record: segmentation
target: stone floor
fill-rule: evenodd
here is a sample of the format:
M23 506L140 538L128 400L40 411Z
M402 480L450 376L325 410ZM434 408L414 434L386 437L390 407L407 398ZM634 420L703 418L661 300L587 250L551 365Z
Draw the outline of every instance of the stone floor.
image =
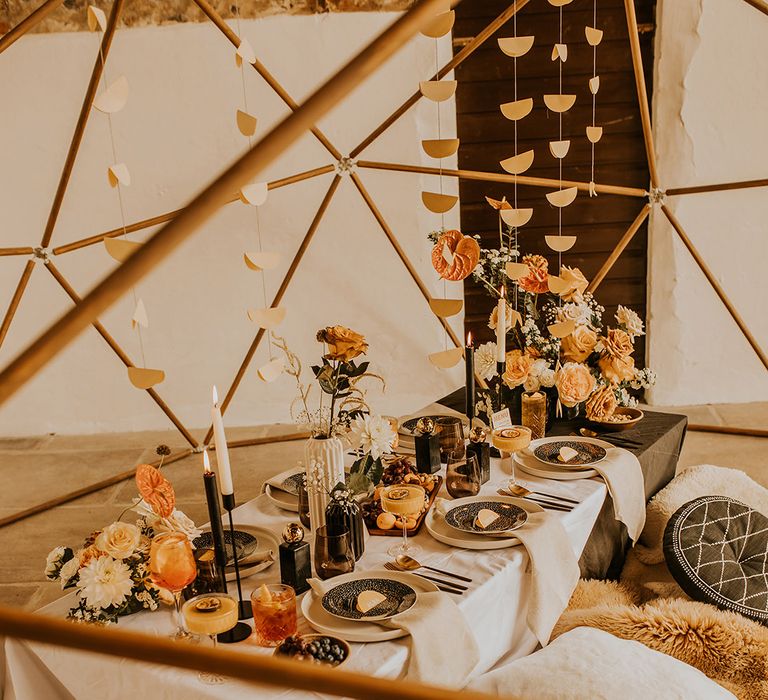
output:
M0 492L0 518L124 471L139 463L154 461L156 446L165 442L175 451L186 447L177 433L163 432L101 435L84 437L49 435L38 437L0 439L0 476L7 487ZM58 584L46 582L43 573L46 554L57 544L76 546L91 531L117 518L137 495L133 481L129 480L0 529L0 551L7 553L0 561L0 603L35 609L62 595ZM768 488L768 439L688 432L680 462L680 469L703 463L739 468ZM295 464L304 449L300 440L232 450L232 465L239 503L259 495L264 479ZM768 426L768 407L767 403L693 406L655 409L687 414L693 423L761 428ZM202 469L201 455L196 454L164 467L164 472L175 486L179 508L198 523L208 519L200 476ZM228 438L232 440L295 432L293 426L272 426L252 429L228 429Z

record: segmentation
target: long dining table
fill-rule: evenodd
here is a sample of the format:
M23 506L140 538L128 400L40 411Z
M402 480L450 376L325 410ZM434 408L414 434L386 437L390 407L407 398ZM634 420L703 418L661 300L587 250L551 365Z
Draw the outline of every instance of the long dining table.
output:
M218 685L203 685L194 673L157 665L152 665L7 638L5 642L5 700L84 698L119 699L130 697L146 697L155 700L201 698L302 698L314 695L288 689L258 688L233 681ZM457 548L438 542L423 528L413 539L421 546L420 562L465 575L473 580L462 595L452 595L477 639L481 659L472 674L472 678L506 661L530 654L538 645L526 622L530 577L527 551L521 546L482 551ZM519 473L519 480L529 486L580 501L571 512L552 511L563 523L577 558L581 554L607 495L604 482L592 478L559 483ZM381 677L397 678L404 670L409 656L408 637L397 640L364 644L355 642L344 669ZM265 527L279 537L285 525L297 519L296 514L278 508L264 493L234 510L235 523ZM119 628L159 635L169 634L174 627L170 609L155 612L142 612L119 619ZM379 570L390 558L386 552L394 541L391 537L368 536L364 555L356 564L356 570ZM245 595L263 583L280 581L278 562L243 581ZM70 594L45 607L40 613L63 617L74 602L74 594ZM491 480L481 488L481 494L493 496L504 475L498 460L492 460ZM273 654L273 650L258 647L252 638L229 647L233 653ZM299 595L299 632L313 632L301 614ZM440 668L435 668L433 683L440 684ZM442 487L441 496L449 496Z
M4 700L92 698L103 700L144 697L160 700L187 700L191 698L277 698L296 699L321 696L291 689L288 677L285 689L261 687L230 681L220 685L204 685L194 673L160 665L152 665L7 638L4 642ZM472 579L463 595L452 595L477 640L480 660L467 680L534 651L539 644L526 623L531 588L528 553L521 545L491 550L468 550L437 542L424 526L413 539L421 547L420 562L461 574ZM612 503L605 484L599 477L562 481L540 478L518 471L518 481L531 489L564 496L579 503L569 512L551 511L562 522L576 556L581 559L582 572L603 574L621 558L626 544L626 531L613 517ZM650 412L646 424L637 434L640 445L634 450L640 460L648 498L672 478L685 431L685 417ZM403 674L409 655L409 637L391 641L351 644L352 651L343 668L379 677L396 678ZM297 521L297 514L279 508L265 492L234 510L235 524L265 527L279 539L286 524ZM119 619L119 627L155 635L169 635L174 625L170 608L154 612L142 612ZM356 571L380 570L391 557L386 553L393 541L392 537L368 536L364 555L356 564ZM263 583L279 582L280 575L278 562L243 581L244 597ZM491 459L491 479L481 487L481 495L495 495L500 482L509 477L499 460ZM75 599L72 593L38 611L43 614L64 617ZM461 390L418 413L447 412L461 404ZM273 649L259 647L253 638L227 647L234 653L273 654ZM303 594L297 598L299 633L314 632L300 611ZM569 434L575 425L559 424L553 434ZM431 683L440 684L440 668L436 668ZM449 497L443 485L439 496Z

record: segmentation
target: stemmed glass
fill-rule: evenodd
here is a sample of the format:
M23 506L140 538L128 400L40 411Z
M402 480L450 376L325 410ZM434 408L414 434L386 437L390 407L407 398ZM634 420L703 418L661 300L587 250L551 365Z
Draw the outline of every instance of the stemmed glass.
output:
M448 459L446 473L446 487L449 494L454 498L458 498L474 496L479 493L481 484L481 473L476 455L467 453L453 452Z
M192 633L209 636L215 649L217 646L217 635L228 631L236 626L238 622L238 603L236 599L228 594L216 592L202 594L194 597L185 602L182 610L186 628ZM205 672L199 672L198 677L202 682L209 684L222 684L226 679L222 675Z
M515 453L524 450L530 445L532 432L530 428L523 426L514 426L492 431L492 444L502 453L502 465L505 460L511 461L511 479L507 479L501 486L506 489L511 485L516 485L516 466Z
M150 547L149 566L151 579L155 585L167 589L174 595L177 629L170 637L174 641L184 640L189 641L196 640L195 636L186 631L182 625L181 612L181 594L184 588L195 580L197 573L197 568L190 542L184 533L172 532L159 535L153 538Z
M419 515L424 506L425 500L425 491L422 486L411 484L394 484L384 488L381 494L381 505L383 510L392 514L401 519L402 523L403 540L401 544L393 545L387 552L394 557L405 555L413 557L421 551L420 547L408 543L407 536L407 520L409 516L415 518Z

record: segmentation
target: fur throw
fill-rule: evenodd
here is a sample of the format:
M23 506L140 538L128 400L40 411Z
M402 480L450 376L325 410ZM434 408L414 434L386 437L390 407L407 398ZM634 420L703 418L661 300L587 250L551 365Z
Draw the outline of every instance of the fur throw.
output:
M671 516L684 504L701 496L721 495L733 498L768 516L768 491L750 478L742 471L710 465L699 465L682 471L665 487L655 495L647 506L645 527L634 549L638 559L645 564L657 564L664 561L663 546L664 530Z
M629 582L582 580L578 585L567 608L555 626L553 638L579 626L595 627L622 638L640 642L652 649L668 654L698 669L742 700L763 700L768 698L768 628L735 613L722 611L710 605L677 598L658 598L642 603L648 591Z

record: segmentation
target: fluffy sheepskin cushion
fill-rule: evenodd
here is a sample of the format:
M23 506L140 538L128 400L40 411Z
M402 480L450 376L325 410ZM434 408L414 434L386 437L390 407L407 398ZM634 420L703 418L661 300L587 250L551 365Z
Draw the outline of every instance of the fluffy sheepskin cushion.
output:
M542 650L482 676L471 684L470 688L496 695L547 700L585 699L596 700L646 700L650 698L707 700L733 699L734 695L707 678L703 673L669 656L652 650L640 643L621 639L600 630L580 627L563 635Z
M645 564L658 564L664 562L663 543L664 531L671 516L682 506L690 501L703 496L720 495L731 497L748 505L759 512L768 515L768 490L758 484L741 471L710 465L701 465L684 470L678 475L664 488L655 495L648 505L646 511L646 522L642 533L634 549L638 559Z
M743 700L765 700L768 696L768 629L736 613L723 611L707 604L679 599L657 599L639 606L643 596L642 588L626 582L583 580L578 584L567 609L556 624L553 634L553 639L575 628L585 626L597 628L624 639L637 641L652 649L669 655L698 669Z
M665 531L664 554L670 571L683 590L693 599L712 604L722 609L731 610L768 625L768 518L737 500L721 496L708 496L693 500L682 507L671 517Z

